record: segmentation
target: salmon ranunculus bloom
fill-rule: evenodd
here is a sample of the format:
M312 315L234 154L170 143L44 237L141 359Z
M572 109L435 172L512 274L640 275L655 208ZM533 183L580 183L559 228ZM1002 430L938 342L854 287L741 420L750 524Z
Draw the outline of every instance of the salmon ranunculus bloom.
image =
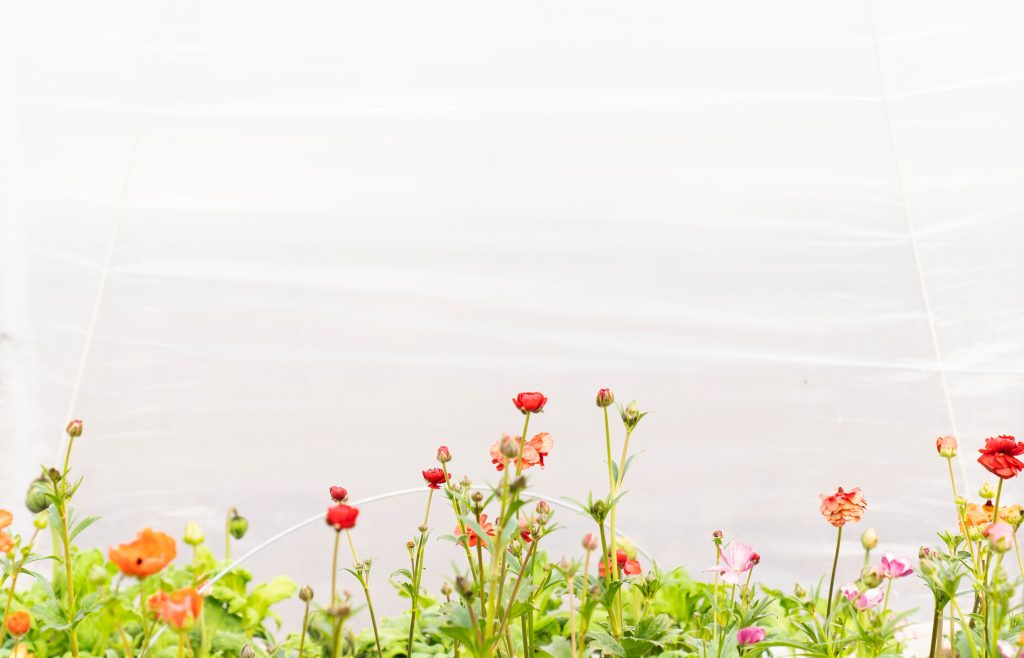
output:
M184 628L199 617L202 611L203 597L194 588L190 587L173 592L160 591L150 597L148 603L150 610L155 612L158 619L180 630Z
M821 501L820 512L831 525L838 528L842 527L848 522L857 522L861 520L866 509L867 504L859 486L846 493L840 486L834 494L820 494Z
M541 393L537 392L520 392L513 400L514 405L523 413L537 413L542 412L548 398Z
M1024 452L1024 443L1016 441L1013 436L1001 435L995 438L986 438L984 447L979 450L980 456L977 461L993 474L1002 479L1009 479L1014 477L1024 469L1024 463L1016 457Z
M31 624L31 617L28 612L22 611L17 611L9 614L6 619L6 629L15 637L21 636L28 632Z
M176 546L175 541L170 535L147 528L139 533L134 541L116 547L111 547L108 552L109 559L126 575L144 578L163 570L176 556Z
M522 471L538 464L542 469L545 465L544 461L553 446L553 440L547 432L543 432L536 435L524 444L521 457L522 463ZM492 444L489 451L497 470L502 471L510 460L501 453L501 442L510 437L518 448L521 437L511 437L504 435L501 439Z
M465 529L465 533L467 537L469 547L474 547L479 543L483 546L488 546L485 539L480 539L475 531L471 527L467 525ZM488 536L494 537L496 533L494 524L487 521L488 517L486 514L481 514L479 521L480 526ZM460 537L463 533L460 527L456 526L453 533L456 538Z
M13 539L5 530L13 521L13 517L11 513L0 508L0 553L9 553L14 550L15 546Z

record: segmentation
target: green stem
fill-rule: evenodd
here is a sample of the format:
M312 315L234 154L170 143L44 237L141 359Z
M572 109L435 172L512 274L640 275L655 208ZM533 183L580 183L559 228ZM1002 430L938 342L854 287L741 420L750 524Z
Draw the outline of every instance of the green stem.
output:
M840 549L843 526L839 526L837 536L836 546L830 579L827 607L826 620L830 617L832 604L833 600L833 596L835 577Z
M336 599L336 593L338 566L338 556L341 531L336 529L336 535L333 548L332 559L331 590L330 606L334 606Z
M74 437L70 437L65 458L61 482L63 490L60 500L61 504L59 508L61 523L62 540L64 551L64 560L66 580L67 600L67 619L74 620L75 614L75 598L71 554L69 518L70 512L68 503L71 495L68 483L68 473L71 453L74 442ZM73 620L68 630L69 644L73 658L78 658L79 652L75 624Z
M528 429L531 413L527 411L524 415L524 425L520 442L518 454L516 458L517 461L516 466L516 477L520 476L521 474L523 463L523 454L525 447L525 443L527 439Z
M303 654L305 639L307 631L310 605L310 601L306 601L305 604L304 614L302 624L297 658L302 658Z
M418 608L421 578L423 567L424 546L425 544L429 515L434 489L430 488L428 494L428 499L421 533L418 542L414 567L412 601L412 607L410 625L408 636L407 649L407 656L412 656L412 646L416 621L418 614Z
M966 618L955 597L952 597L951 601L960 619L961 626L968 640L972 654L972 658L978 658L977 648L973 639L973 634L966 621Z

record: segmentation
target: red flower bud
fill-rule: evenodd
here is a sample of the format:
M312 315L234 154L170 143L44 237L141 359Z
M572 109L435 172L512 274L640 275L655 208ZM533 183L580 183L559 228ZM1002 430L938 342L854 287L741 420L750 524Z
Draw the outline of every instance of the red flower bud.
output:
M593 533L589 533L583 537L582 544L583 548L587 551L593 551L597 549L598 545L598 541L596 536Z
M70 438L75 438L81 436L83 429L83 423L81 419L73 419L66 425L66 432Z
M337 531L344 529L350 529L354 527L359 513L357 508L344 504L340 504L329 508L326 515L326 523Z
M330 492L331 498L335 501L340 503L346 501L348 496L347 490L343 487L337 486L330 486Z
M444 464L450 462L452 458L448 447L443 445L438 448L436 457L438 462Z
M423 470L422 475L429 488L434 489L440 489L442 484L444 484L451 478L450 474L446 475L443 469L439 468L430 468L432 469Z
M615 400L613 392L608 388L600 388L596 397L596 403L598 407L608 407L613 404Z
M541 392L520 392L513 400L514 405L523 413L541 413L548 399Z

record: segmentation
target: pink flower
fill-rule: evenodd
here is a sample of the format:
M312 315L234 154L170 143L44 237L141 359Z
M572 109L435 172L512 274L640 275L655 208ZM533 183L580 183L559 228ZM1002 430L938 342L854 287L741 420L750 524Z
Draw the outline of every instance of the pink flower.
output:
M709 568L705 571L719 573L725 583L738 584L740 580L740 574L750 570L760 561L760 557L752 547L736 541L732 541L722 550L720 564Z
M853 603L854 607L859 610L865 610L876 606L881 603L884 597L884 591L880 588L876 587L865 591L859 595L857 599Z
M983 532L984 536L988 538L992 550L1000 553L1004 553L1013 547L1014 535L1013 527L1009 524L1001 521L988 525Z
M941 436L936 439L936 448L939 455L948 459L956 456L958 445L956 438L952 436Z
M736 638L739 645L744 646L755 644L764 640L766 636L766 630L763 628L755 626L750 626L738 630Z
M543 469L545 465L544 461L553 447L553 440L547 432L543 432L534 436L524 444L521 458L523 471L538 464ZM513 439L517 451L520 437L510 437L506 434L502 440L497 441L491 446L489 451L497 470L501 471L510 460L502 454L501 445L503 440L509 438Z
M855 601L859 597L860 592L857 586L851 583L843 584L840 589L840 593L851 602Z
M919 639L916 631L909 627L904 627L894 632L894 638L898 643L905 644L911 641Z
M896 558L891 552L887 552L882 556L881 563L881 569L884 576L894 579L904 577L912 574L914 570L910 567L911 562L909 558Z
M1015 647L1011 642L1004 640L997 641L998 648L1001 658L1019 658L1020 655L1017 651Z

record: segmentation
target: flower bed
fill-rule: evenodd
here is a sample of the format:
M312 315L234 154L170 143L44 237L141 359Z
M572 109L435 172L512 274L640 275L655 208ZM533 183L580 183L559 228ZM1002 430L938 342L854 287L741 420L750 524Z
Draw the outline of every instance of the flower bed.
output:
M820 513L835 530L836 548L826 585L786 593L757 583L753 575L761 559L754 548L714 532L703 578L692 578L681 569L645 563L631 542L617 531L619 503L631 460L630 441L645 415L634 401L610 414L615 398L608 388L595 397L605 435L608 480L575 507L593 521L593 531L581 538L579 556L549 559L541 545L560 527L548 501L532 502L528 477L531 468L543 468L555 447L548 432L531 433L548 401L540 392L520 393L513 401L524 422L520 434L503 436L488 449L497 480L483 490L466 478L453 482L447 466L454 457L444 445L436 451L436 463L421 472L428 495L422 522L407 542L409 562L391 573L390 582L410 601L405 614L381 620L373 608L373 588L383 586L371 560L358 557L359 528L375 520L363 517L342 486L330 486L324 541L332 556L331 591L316 593L283 576L260 584L230 559L231 542L245 536L249 523L235 510L229 510L224 553L216 555L195 523L187 525L181 538L191 554L174 565L180 547L174 537L146 528L130 541L103 551L78 547L76 540L97 519L79 515L71 505L83 481L71 479L71 456L84 427L79 419L70 422L64 467L47 469L31 486L25 504L35 516L30 536L11 535L12 514L0 509L0 553L2 557L0 655L21 658L60 656L295 656L310 657L363 656L585 657L801 655L825 658L904 654L913 637L906 612L897 612L888 605L892 588L914 574L932 591L934 602L930 638L920 638L929 655L1020 657L1024 639L1014 572L1024 570L1016 535L1023 519L1020 505L1002 506L1003 482L1021 473L1024 444L1007 435L986 439L977 462L999 479L979 491L980 502L969 502L958 493L952 467L959 446L953 437L939 437L935 447L946 464L951 487L950 530L939 534L941 544L922 547L916 561L886 552L872 560L880 541L874 530L863 531L864 567L854 580L836 573L845 527L861 521L869 506L859 487L820 495ZM422 581L426 550L449 550L454 564L450 579L432 594ZM306 610L297 628L282 628L273 606L296 595ZM348 622L355 608L367 608L370 627L354 630ZM37 539L47 528L54 538L52 554L37 554ZM342 591L341 579L360 585L355 597ZM612 438L611 419L622 422L621 440Z

